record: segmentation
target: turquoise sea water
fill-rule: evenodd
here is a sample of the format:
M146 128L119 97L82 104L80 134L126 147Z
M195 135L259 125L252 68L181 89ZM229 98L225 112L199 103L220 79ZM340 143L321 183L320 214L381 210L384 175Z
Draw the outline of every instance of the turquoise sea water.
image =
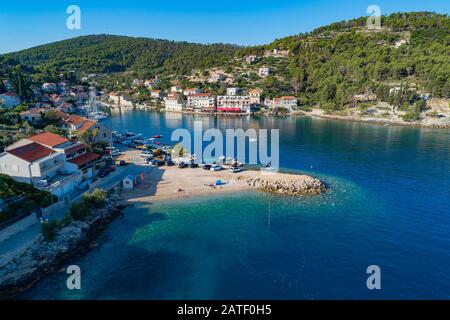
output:
M252 192L153 204L127 209L124 215L109 226L92 251L66 263L79 265L82 270L82 291L72 292L66 289L67 274L62 270L48 276L22 297L28 299L294 299L417 299L450 298L450 131L352 123L306 118L214 118L133 111L112 116L106 123L117 129L126 127L150 136L157 133L169 136L173 129L180 127L191 128L195 119L201 119L206 127L231 128L280 128L280 159L282 168L313 174L323 179L331 188L326 194L312 197L284 197ZM366 288L366 268L370 265L380 265L382 290L372 292Z

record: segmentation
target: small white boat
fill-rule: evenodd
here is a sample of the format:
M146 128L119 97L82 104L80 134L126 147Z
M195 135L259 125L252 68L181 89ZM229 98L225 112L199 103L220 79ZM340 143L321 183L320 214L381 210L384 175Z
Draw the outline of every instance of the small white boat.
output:
M219 171L223 170L223 167L219 165L215 164L216 165L212 165L210 169L212 171Z
M91 112L89 115L89 116L91 119L99 121L100 120L104 120L108 119L108 114L104 112L96 111L98 112Z

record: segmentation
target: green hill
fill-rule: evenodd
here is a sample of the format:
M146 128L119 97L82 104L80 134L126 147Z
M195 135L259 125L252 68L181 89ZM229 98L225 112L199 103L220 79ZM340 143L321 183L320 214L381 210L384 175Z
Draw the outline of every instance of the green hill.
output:
M450 98L450 19L447 15L425 12L394 14L382 18L382 30L369 30L366 25L367 17L340 22L319 28L310 33L296 35L277 40L269 45L242 49L237 54L243 56L251 53L260 54L266 50L289 50L289 57L283 61L286 71L283 78L272 79L272 86L285 88L301 97L305 104L319 104L325 108L338 108L348 102L353 95L370 91L378 94L380 98L387 99L388 91L385 85L400 84L430 93L434 96ZM400 45L402 39L405 43Z
M185 74L193 68L207 68L213 66L225 64L234 54L238 47L233 45L217 44L206 45L172 41L109 35L93 35L91 36L84 36L40 46L10 54L5 55L5 59L11 62L34 67L35 71L44 75L51 75L73 71L81 73L99 73L118 72L132 70L145 74L154 74L160 72Z

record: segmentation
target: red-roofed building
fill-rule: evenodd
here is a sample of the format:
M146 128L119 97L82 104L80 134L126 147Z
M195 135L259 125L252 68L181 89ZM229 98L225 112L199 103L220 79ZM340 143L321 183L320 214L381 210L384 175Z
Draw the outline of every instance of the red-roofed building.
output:
M78 168L82 170L92 166L96 164L101 157L101 155L95 153L87 152L82 155L72 159L73 160L67 160L70 162L78 166Z
M87 119L77 115L68 115L64 120L61 128L67 130L71 134L81 134L87 132L92 132L91 142L100 142L102 141L109 144L112 139L112 131L108 128L100 123L92 120Z
M35 184L42 180L49 180L56 176L65 163L65 156L62 154L57 152L50 148L35 142L31 142L8 150L4 153L0 155L0 172L8 175L21 182L26 182Z
M25 140L27 140L41 144L50 148L55 148L62 147L70 145L70 141L68 139L53 133L45 132L40 134L30 137Z

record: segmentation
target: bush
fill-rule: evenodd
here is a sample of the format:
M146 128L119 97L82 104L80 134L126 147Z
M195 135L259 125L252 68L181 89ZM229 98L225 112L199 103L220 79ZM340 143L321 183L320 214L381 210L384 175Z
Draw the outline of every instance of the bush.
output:
M44 222L41 226L41 230L42 234L45 239L45 240L50 241L54 239L58 230L59 230L59 226L57 221L50 221L48 222Z
M81 202L74 204L70 209L70 217L74 220L84 220L89 216L91 212L91 208L87 205L85 201L81 201Z
M90 193L86 193L83 197L83 202L91 208L99 209L99 208L103 207L105 203L106 193L106 192L100 189L96 189Z
M420 118L419 117L420 114L415 111L412 111L408 112L403 116L402 117L403 120L407 122L411 122L416 121Z

